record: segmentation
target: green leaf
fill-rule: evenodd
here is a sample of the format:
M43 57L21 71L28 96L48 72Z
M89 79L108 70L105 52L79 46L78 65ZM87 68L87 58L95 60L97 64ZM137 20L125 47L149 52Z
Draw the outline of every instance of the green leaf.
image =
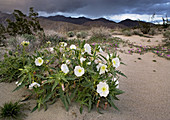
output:
M91 99L89 99L88 112L90 112L92 107L92 103Z
M27 83L24 83L14 89L12 92L13 92L20 89L20 88L24 87Z
M127 76L120 71L118 70L114 71L118 74L123 76L127 78Z
M99 55L107 61L106 57L102 56L104 55L99 54Z
M120 63L120 64L127 65L125 63L121 62Z
M111 105L113 107L117 110L119 111L119 110L115 105L113 102L114 99L112 95L110 93L109 98L111 99L108 99L108 101Z
M51 91L53 91L58 84L59 84L58 80L55 80L55 82L53 86Z
M38 111L40 111L41 103L38 103Z
M96 74L96 72L94 72L94 71L87 68L86 70L90 73Z
M36 110L38 109L38 104L32 109L31 113L32 113Z
M79 110L82 115L83 109L82 105L81 105Z
M124 93L125 92L119 89L115 89L114 93L115 91L115 95L119 95Z
M29 81L30 85L32 83L31 74L30 72L28 76Z
M70 98L72 101L73 99L74 98L77 91L77 88L71 93Z
M59 92L60 94L60 98L64 105L67 112L69 110L68 103L66 99L66 96L65 96L63 91L60 87Z
M69 82L69 80L75 80L77 78L75 77L68 77L66 78Z
M37 75L37 77L42 79L46 79L47 78L41 75L35 74L36 77Z
M46 96L43 102L44 103L48 101L54 93L54 92L51 93L46 95Z
M66 97L69 105L71 104L71 100L68 94L69 93L66 93Z
M44 107L45 112L47 109L47 104L45 102L43 105Z

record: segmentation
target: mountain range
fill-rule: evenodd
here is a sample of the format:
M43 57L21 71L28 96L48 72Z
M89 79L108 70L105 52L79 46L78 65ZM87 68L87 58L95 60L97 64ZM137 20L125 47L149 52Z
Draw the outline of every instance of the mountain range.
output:
M74 30L88 29L92 27L105 27L113 29L116 28L129 28L139 26L139 21L136 21L129 19L124 20L118 23L115 22L104 18L92 19L84 17L75 18L62 16L63 15L57 15L55 16L51 16L47 17L39 16L39 20L41 25L46 29L51 29L56 30L60 28L67 30L67 31ZM4 13L0 12L0 23L5 24L6 24L5 20L8 19L14 20L14 16L11 14ZM140 22L145 23L147 22L144 22L140 21ZM150 24L152 23L148 23L146 24Z

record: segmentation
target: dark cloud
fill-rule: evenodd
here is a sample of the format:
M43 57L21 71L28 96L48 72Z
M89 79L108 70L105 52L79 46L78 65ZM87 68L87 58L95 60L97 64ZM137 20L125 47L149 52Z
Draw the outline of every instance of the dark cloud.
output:
M0 11L10 12L14 9L19 9L25 12L27 12L29 8L30 7L34 7L38 11L49 13L61 12L65 13L78 14L82 14L91 17L96 17L112 15L119 14L131 13L132 14L151 14L155 13L159 14L163 14L167 13L170 17L170 1L168 0L1 0L0 3Z

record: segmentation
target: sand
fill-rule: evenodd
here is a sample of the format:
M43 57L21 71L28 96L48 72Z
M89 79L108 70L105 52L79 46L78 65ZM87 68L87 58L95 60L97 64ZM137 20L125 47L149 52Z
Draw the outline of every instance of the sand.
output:
M121 77L119 81L121 85L119 85L121 90L125 91L125 93L119 96L120 101L115 101L115 103L120 110L121 111L117 111L111 107L104 111L101 111L105 114L100 114L96 112L96 109L93 109L89 114L86 107L82 114L79 113L79 105L75 103L71 105L68 113L59 99L54 105L50 105L47 111L42 110L38 112L38 111L32 112L34 113L27 112L28 116L25 120L170 120L170 61L167 60L154 55L153 53L147 53L143 55L135 54L131 55L122 53L118 53L122 59L122 61L127 65L121 65L119 68L122 72L126 74L128 78ZM16 87L14 83L0 83L0 106L6 102L11 100L15 101L20 99L22 95L27 94L27 93L24 89L14 92L11 91ZM33 100L29 100L31 109L35 106L36 101ZM137 59L141 57L141 60ZM157 62L153 62L154 59Z

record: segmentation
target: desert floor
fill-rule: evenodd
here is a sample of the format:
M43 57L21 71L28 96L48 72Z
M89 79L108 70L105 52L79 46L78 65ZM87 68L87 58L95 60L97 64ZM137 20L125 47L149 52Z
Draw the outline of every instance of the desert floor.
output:
M119 53L122 60L126 65L121 65L119 68L128 78L121 77L119 80L120 86L119 84L121 90L125 91L125 93L119 96L120 101L115 101L115 105L121 110L117 111L113 108L108 108L104 111L101 111L105 114L100 114L96 112L96 109L93 109L89 114L86 108L84 109L83 114L79 114L79 105L73 103L70 108L68 112L65 109L63 105L59 99L54 105L50 105L47 111L42 110L38 112L38 111L32 112L34 113L27 112L28 116L25 120L170 120L170 61L164 58L160 58L152 53L147 53L143 55L135 54L131 55L129 54ZM14 92L11 91L16 87L15 83L0 83L0 106L4 104L5 102L13 100L14 101L21 99L26 93L24 89ZM138 44L143 44L147 43L145 38L134 36L129 37L121 36L117 36L123 39L127 39ZM148 44L153 45L157 44L156 40L162 39L161 36L156 36ZM36 101L32 100L28 100L32 109L35 105ZM153 62L154 59L157 62Z

